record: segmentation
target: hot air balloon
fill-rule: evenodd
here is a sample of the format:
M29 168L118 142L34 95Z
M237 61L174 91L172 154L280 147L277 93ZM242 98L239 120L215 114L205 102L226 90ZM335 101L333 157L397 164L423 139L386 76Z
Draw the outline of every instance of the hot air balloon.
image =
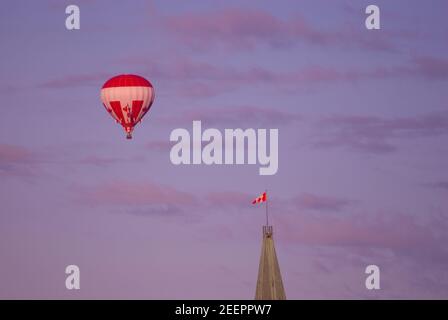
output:
M129 74L125 74L116 76L106 81L101 90L101 99L105 108L108 112L125 130L127 139L131 139L135 125L140 122L150 108L154 100L155 96L154 88L150 82L141 76Z

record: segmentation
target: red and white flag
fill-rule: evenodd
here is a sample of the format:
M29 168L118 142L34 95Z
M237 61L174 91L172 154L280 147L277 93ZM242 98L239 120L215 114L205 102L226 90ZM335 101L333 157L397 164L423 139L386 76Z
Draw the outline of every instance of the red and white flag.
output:
M253 200L252 203L253 204L265 202L267 201L267 195L265 191L263 194Z

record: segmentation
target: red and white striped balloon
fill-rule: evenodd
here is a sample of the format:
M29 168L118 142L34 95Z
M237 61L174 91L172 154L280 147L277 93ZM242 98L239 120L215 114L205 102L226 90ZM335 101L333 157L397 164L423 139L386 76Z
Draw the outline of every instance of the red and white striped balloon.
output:
M141 76L128 74L116 76L110 79L104 84L101 90L101 99L105 108L108 112L116 121L118 123L122 125L127 134L128 139L132 139L132 133L136 124L139 123L150 108L154 100L155 96L154 88L150 82Z

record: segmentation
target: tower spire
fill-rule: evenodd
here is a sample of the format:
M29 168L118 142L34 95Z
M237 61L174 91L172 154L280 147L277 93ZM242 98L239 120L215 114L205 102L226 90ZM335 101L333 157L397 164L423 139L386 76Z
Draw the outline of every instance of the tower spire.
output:
M286 297L275 249L273 237L273 227L268 225L268 220L267 225L262 228L263 235L262 246L256 290L255 299L258 300L285 300Z

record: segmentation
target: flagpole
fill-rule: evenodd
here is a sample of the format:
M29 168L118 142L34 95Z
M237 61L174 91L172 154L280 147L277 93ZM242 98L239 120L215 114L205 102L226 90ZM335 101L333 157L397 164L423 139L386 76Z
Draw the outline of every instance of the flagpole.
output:
M266 226L269 226L268 213L268 203L267 190L265 190L266 196L266 201L265 205L266 209Z

